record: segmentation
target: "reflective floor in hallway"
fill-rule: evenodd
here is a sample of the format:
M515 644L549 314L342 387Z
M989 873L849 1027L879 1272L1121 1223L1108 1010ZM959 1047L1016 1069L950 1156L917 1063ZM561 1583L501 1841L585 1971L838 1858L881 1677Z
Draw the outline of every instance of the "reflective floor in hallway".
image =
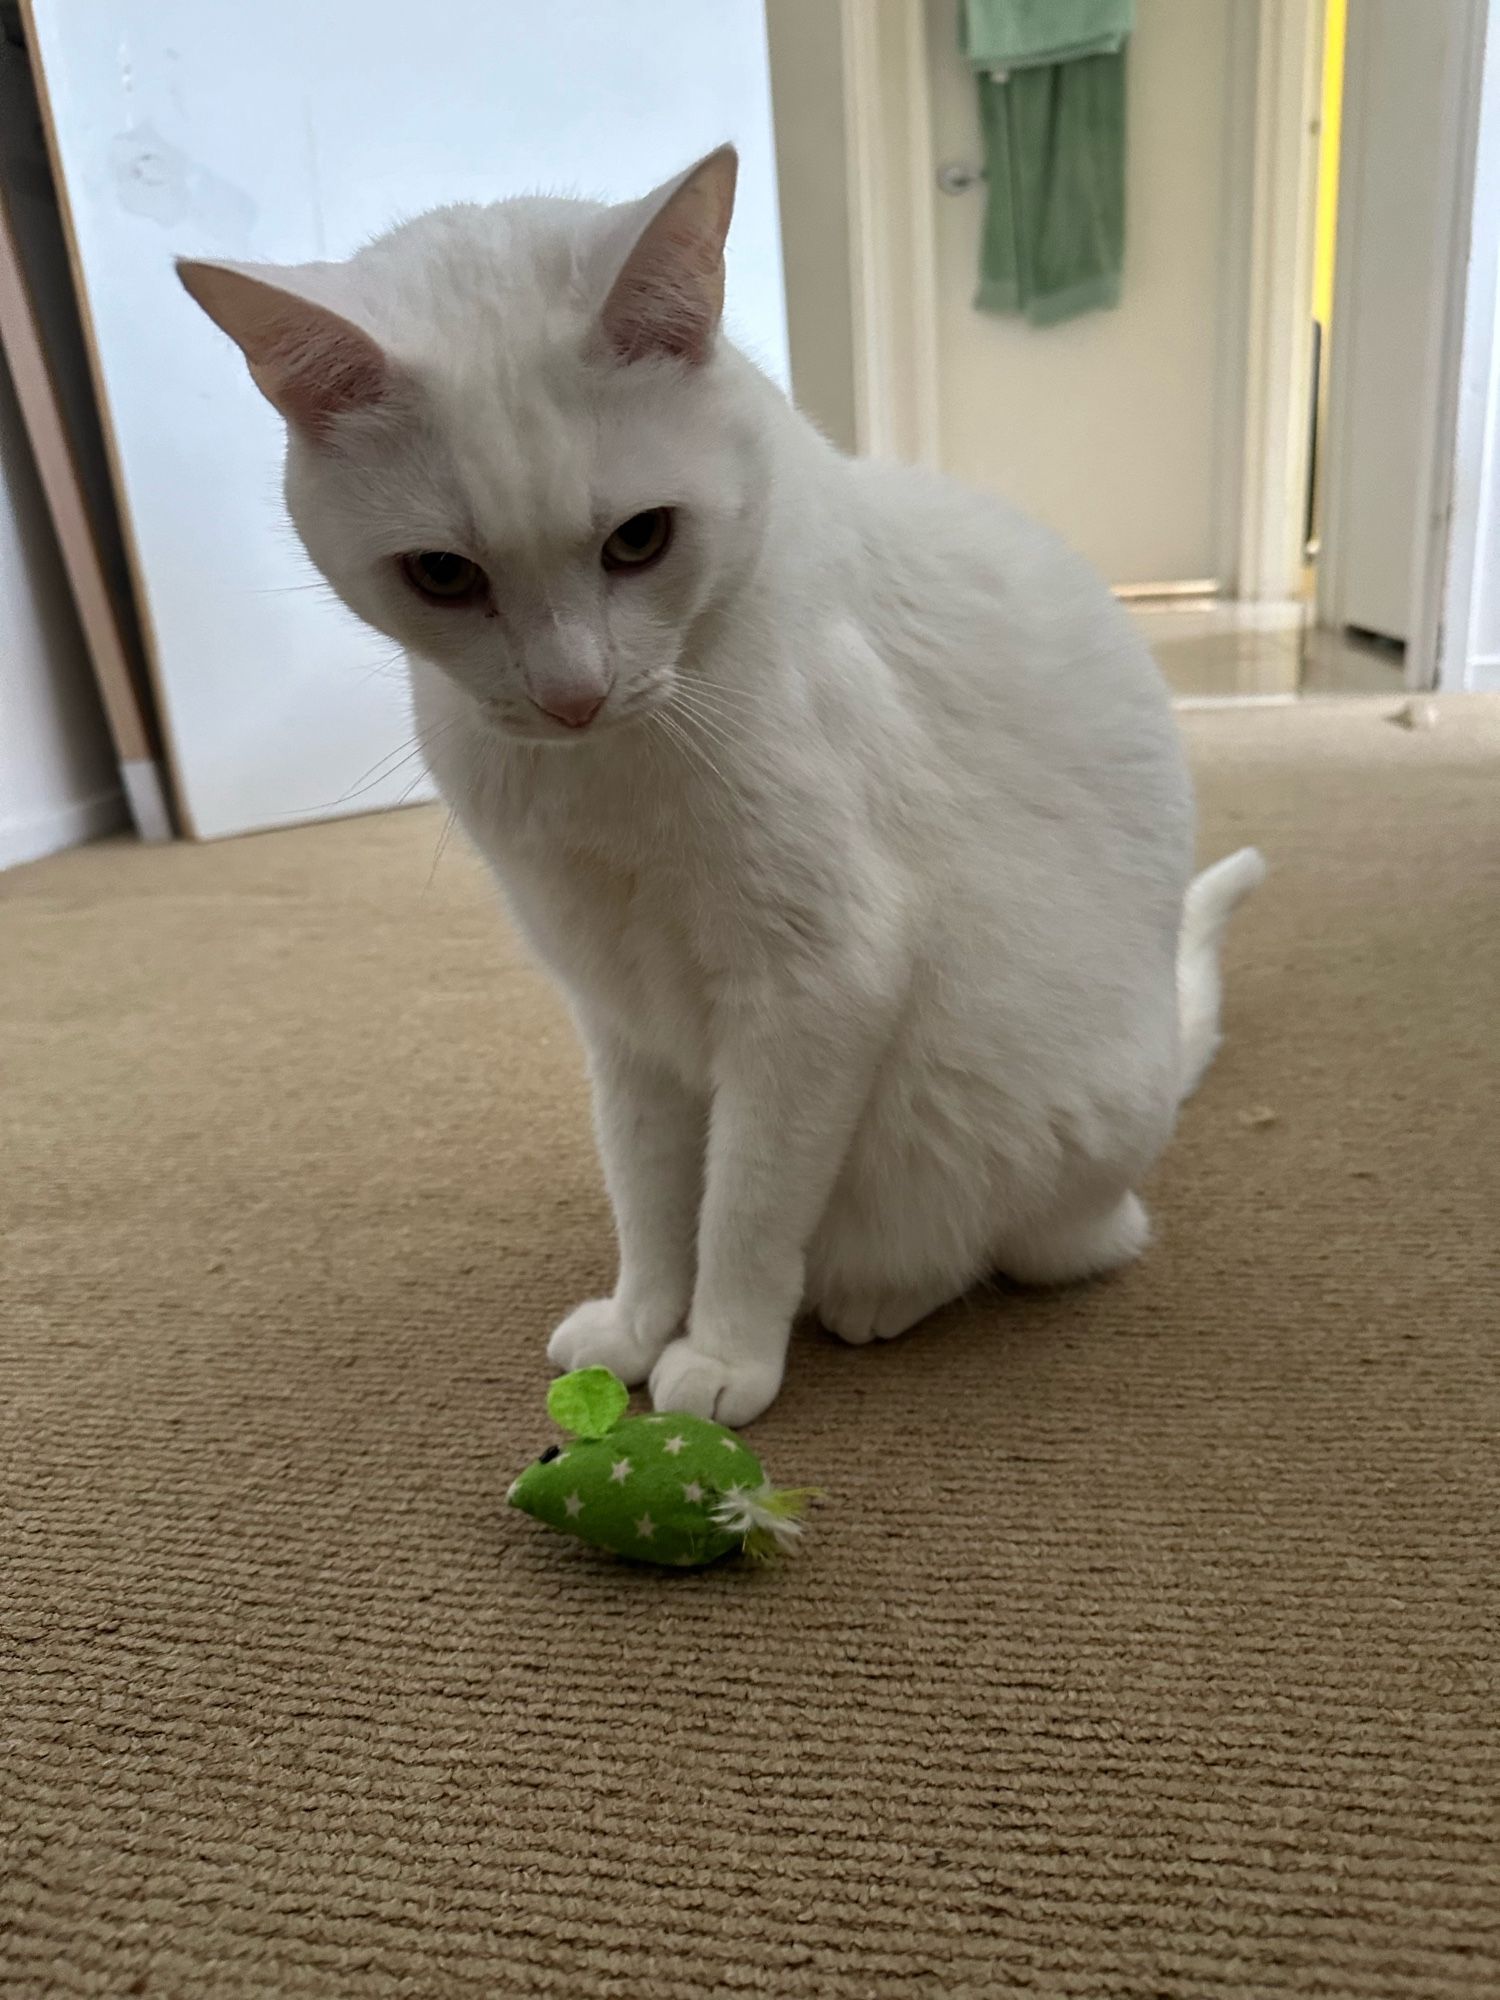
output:
M1166 679L1179 699L1192 702L1289 699L1298 695L1399 694L1403 691L1403 661L1398 648L1363 642L1312 625L1310 607L1302 602L1262 605L1199 599L1134 604L1131 614L1150 642Z

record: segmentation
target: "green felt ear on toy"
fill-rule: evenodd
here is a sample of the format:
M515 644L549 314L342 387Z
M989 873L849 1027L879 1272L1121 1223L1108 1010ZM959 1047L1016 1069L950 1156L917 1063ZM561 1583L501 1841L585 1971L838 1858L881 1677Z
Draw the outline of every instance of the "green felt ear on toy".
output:
M629 1393L624 1383L606 1367L597 1366L571 1372L555 1380L548 1391L547 1412L561 1429L580 1439L599 1439L610 1432L628 1408Z

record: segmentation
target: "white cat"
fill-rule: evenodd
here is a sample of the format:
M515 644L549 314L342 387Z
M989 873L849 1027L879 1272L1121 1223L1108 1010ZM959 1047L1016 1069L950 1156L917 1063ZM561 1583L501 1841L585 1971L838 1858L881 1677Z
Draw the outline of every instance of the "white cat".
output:
M1109 1271L1140 1253L1149 1230L1137 1193L1217 1044L1219 932L1263 868L1247 849L1190 884L1191 791L1166 693L1142 641L1088 566L1013 510L922 472L840 456L718 332L736 157L725 147L637 205L534 199L439 211L394 230L341 266L181 266L187 289L244 350L258 384L288 421L287 502L310 556L350 608L407 649L419 728L437 781L571 1002L591 1063L599 1141L621 1247L615 1296L580 1305L551 1336L557 1366L604 1363L665 1406L745 1424L777 1395L793 1320L805 1307L854 1344L898 1334L991 1271L1047 1285Z

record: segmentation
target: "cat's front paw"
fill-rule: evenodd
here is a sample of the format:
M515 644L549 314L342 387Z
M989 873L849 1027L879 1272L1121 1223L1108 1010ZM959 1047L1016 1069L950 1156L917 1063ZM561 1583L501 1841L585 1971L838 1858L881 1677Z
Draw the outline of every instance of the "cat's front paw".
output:
M561 1322L548 1341L548 1357L560 1373L593 1366L607 1367L631 1388L644 1383L678 1327L675 1320L628 1307L615 1299L594 1299L579 1306Z
M650 1395L657 1411L680 1412L710 1419L732 1428L743 1427L764 1412L778 1394L785 1368L781 1361L727 1360L698 1348L686 1337L669 1344L651 1374Z

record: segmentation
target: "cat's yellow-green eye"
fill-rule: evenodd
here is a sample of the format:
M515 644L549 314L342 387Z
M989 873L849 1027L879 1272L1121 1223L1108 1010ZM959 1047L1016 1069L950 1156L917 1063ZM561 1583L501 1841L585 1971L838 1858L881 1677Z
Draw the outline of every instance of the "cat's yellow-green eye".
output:
M470 559L450 551L424 551L403 556L400 560L404 575L413 589L431 602L452 605L471 602L483 592L487 584L485 572Z
M670 544L672 528L672 515L670 509L659 507L639 512L619 525L603 543L601 561L607 570L641 569L660 559Z

